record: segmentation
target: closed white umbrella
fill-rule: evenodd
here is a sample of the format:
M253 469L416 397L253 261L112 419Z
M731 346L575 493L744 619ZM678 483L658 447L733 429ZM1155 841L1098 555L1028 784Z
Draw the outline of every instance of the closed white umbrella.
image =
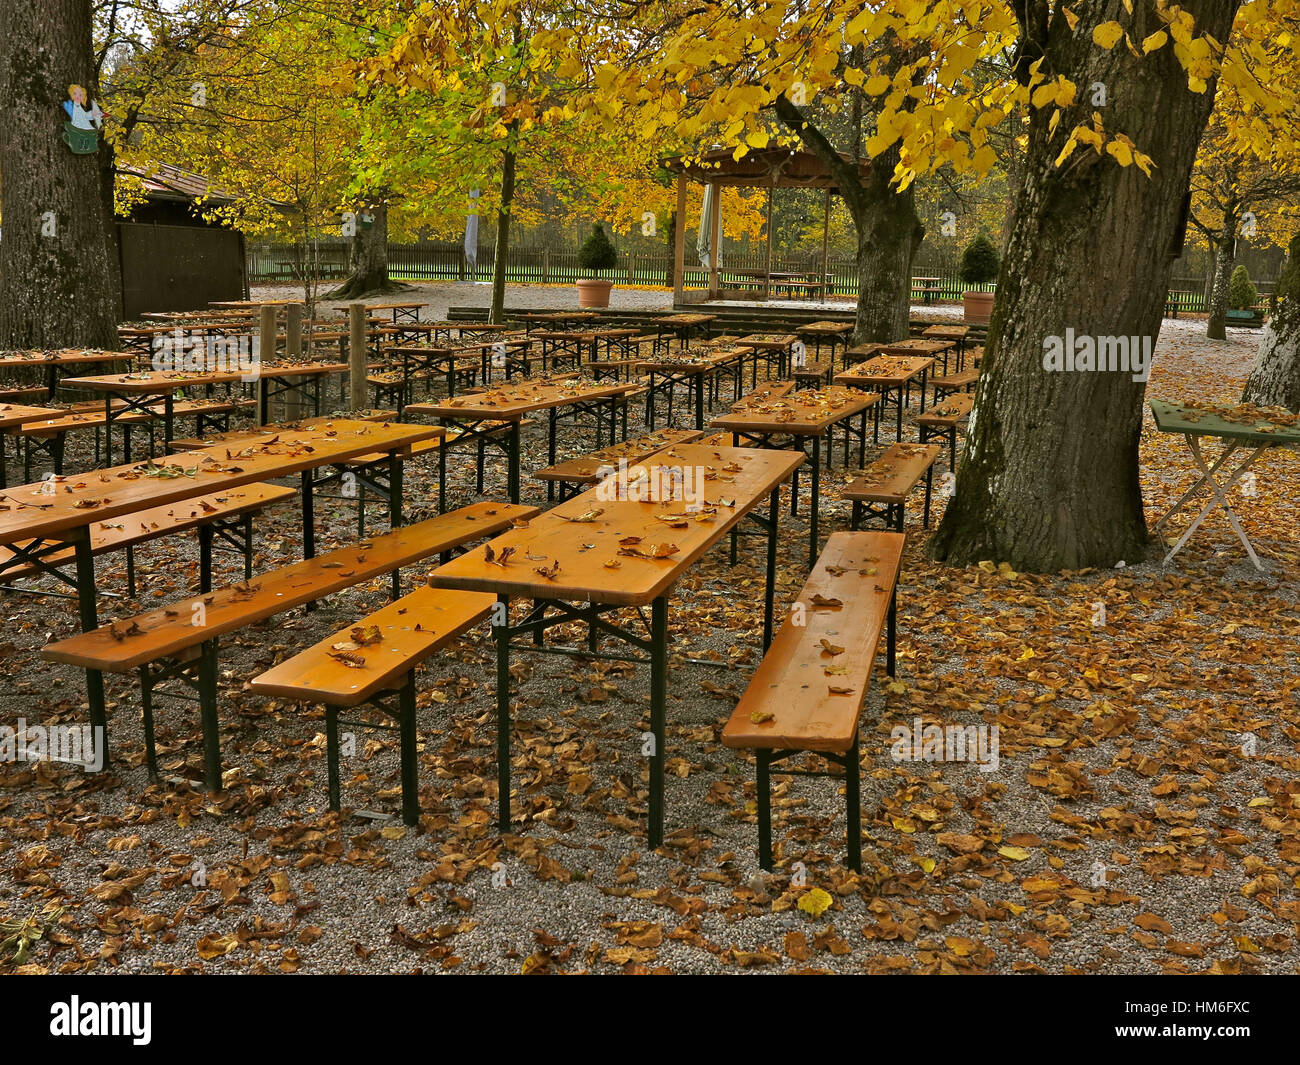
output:
M705 185L702 206L700 227L697 236L697 251L702 267L707 270L711 269L711 262L716 257L717 270L722 268L721 248L711 248L712 235L714 230L714 217L720 210L720 199L712 183Z
M481 192L476 188L470 192L470 201L469 212L467 216L464 244L464 252L467 265L472 273L476 267L477 259L479 220L477 202Z

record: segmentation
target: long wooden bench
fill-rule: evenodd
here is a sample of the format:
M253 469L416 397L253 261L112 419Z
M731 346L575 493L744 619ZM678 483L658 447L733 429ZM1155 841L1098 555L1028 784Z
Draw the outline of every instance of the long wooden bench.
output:
M955 471L956 460L955 455L957 431L973 411L974 395L970 393L957 393L939 405L918 416L917 420L920 443L924 444L932 439L939 438L947 441L949 453L949 471Z
M644 461L654 455L675 446L695 442L705 435L702 431L669 429L657 431L592 452L543 469L534 474L537 479L548 483L548 498L554 485L557 490L561 503L589 486L597 483L622 461L629 465Z
M265 483L255 483L230 490L133 513L114 521L93 523L90 527L91 554L98 555L126 549L128 594L135 599L134 547L153 539L198 529L200 553L200 593L211 588L211 548L218 537L243 552L245 581L252 577L252 520L263 508L296 496L296 489ZM46 572L75 587L77 582L58 567L74 562L73 547L32 559L31 552L40 548L40 540L0 548L0 582L7 584Z
M852 502L851 529L858 530L863 521L878 519L883 521L885 528L902 533L907 497L924 476L925 480L925 493L923 527L929 527L932 492L933 466L942 450L938 444L913 444L900 442L892 445L859 476L849 483L842 491L842 498Z
M968 391L973 388L978 378L978 369L972 368L951 374L932 377L929 382L934 392L934 403L938 405L947 394Z
M760 867L770 872L772 866L770 770L772 763L803 752L814 752L843 767L846 790L848 865L858 871L861 865L860 759L858 732L881 632L887 632L887 674L894 676L896 640L896 589L905 537L894 532L838 532L831 535L785 623L769 648L725 726L721 738L725 747L755 750Z
M397 720L394 727L370 722L342 722L356 727L390 727L399 732L403 822L415 826L418 816L415 667L488 616L497 602L492 594L439 589L423 586L273 667L249 682L252 691L302 702L324 704L326 720L328 791L330 809L340 811L339 740L339 711L368 703ZM358 628L370 642L358 646L352 635ZM354 645L355 650L339 652L339 645Z
M23 387L0 388L0 404L20 400L48 396L48 389L44 386L27 386Z
M198 690L204 741L205 780L210 790L219 790L221 774L217 709L218 645L220 637L344 589L390 573L424 559L500 533L516 521L536 516L538 508L505 503L477 503L316 557L296 562L206 595L157 608L51 644L42 649L43 658L95 671L120 673L138 669L141 682L147 764L152 778L157 774L153 727L152 697L154 688L165 680L180 679Z
M31 481L32 452L42 452L50 458L53 474L62 475L66 439L67 433L89 429L96 430L95 461L99 461L99 431L110 423L102 403L97 410L73 410L39 421L26 423L14 430L23 443L24 480ZM123 427L128 462L130 453L130 434L133 426L150 425L157 415L142 412L117 415L113 420L113 425Z

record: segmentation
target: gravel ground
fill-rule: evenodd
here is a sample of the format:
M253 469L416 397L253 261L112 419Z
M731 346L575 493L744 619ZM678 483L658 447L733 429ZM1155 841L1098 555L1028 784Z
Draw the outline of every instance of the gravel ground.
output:
M356 811L395 811L398 801L396 742L391 733L356 730L356 751L343 761L344 816L327 811L322 712L248 694L243 685L262 669L387 601L382 580L228 638L221 647L222 795L203 793L197 710L169 701L156 712L167 783L152 788L145 777L135 678L109 677L113 766L101 775L45 763L0 766L0 919L57 914L54 929L16 969L37 972L525 972L1296 972L1298 783L1297 454L1281 450L1260 464L1255 498L1238 500L1242 521L1268 566L1257 574L1222 518L1211 518L1173 566L1161 568L1159 546L1117 568L1047 576L1020 575L996 564L951 570L926 560L919 505L908 512L910 539L900 591L900 682L870 694L863 732L864 869L858 876L843 868L844 796L837 780L774 776L778 872L757 871L752 760L720 746L717 734L760 657L762 568L756 550L730 568L725 549L712 551L680 584L673 602L666 845L645 849L646 784L640 734L648 726L648 672L633 665L545 655L516 656L515 834L494 834L494 654L485 629L473 632L419 672L421 821L416 831ZM40 646L77 629L67 600L6 596L0 721L85 721L83 674L39 661ZM1236 400L1259 334L1207 342L1194 322L1166 322L1151 383L1153 395ZM894 761L889 730L920 715L927 724L999 726L999 768L989 773L970 763ZM198 580L195 540L166 538L139 551L140 600L103 599L104 619L185 597ZM1148 429L1143 442L1143 488L1153 521L1192 480L1182 443ZM258 571L302 556L293 506L259 520ZM806 526L784 511L778 598L793 598L805 574ZM342 500L318 506L318 551L355 539L355 505ZM416 518L436 504L436 462L408 470L408 511ZM485 286L422 286L434 313L488 296ZM572 290L511 286L509 305L573 306ZM848 527L837 489L850 472L836 466L827 476L825 529ZM125 596L123 559L103 558L100 589ZM472 465L451 471L454 502L475 499ZM540 425L526 436L525 472L546 464ZM663 306L665 294L615 289L619 305ZM562 454L586 451L588 434L566 426ZM503 498L505 469L490 461L487 497ZM218 582L239 580L237 559L223 555ZM686 664L685 658L717 658L723 669ZM525 477L525 502L546 499Z

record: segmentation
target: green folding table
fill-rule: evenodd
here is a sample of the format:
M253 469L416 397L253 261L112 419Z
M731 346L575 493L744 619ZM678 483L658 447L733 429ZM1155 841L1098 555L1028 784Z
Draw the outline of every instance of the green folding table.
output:
M1210 498L1172 547L1163 562L1167 564L1182 549L1206 517L1218 506L1224 508L1229 522L1256 568L1264 569L1228 500L1228 493L1263 453L1273 447L1300 444L1300 420L1282 410L1270 411L1247 405L1229 408L1208 404L1179 405L1152 399L1149 404L1158 431L1183 434L1201 476L1156 524L1157 531L1175 514L1181 511L1204 490L1209 490ZM1222 453L1210 465L1202 453L1201 437L1217 437L1225 443ZM1233 465L1228 462L1237 452L1249 450L1247 457ZM1221 480L1219 471L1226 471Z

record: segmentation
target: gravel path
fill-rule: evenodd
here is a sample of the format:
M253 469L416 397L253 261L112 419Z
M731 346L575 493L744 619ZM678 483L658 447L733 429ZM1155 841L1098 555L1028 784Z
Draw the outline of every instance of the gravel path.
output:
M214 799L193 784L201 778L198 714L190 703L165 703L156 713L168 783L150 788L145 775L135 678L108 676L114 767L100 776L46 763L0 766L0 918L57 913L50 941L34 946L24 971L353 972L464 971L1295 972L1298 927L1300 644L1297 454L1281 450L1259 465L1258 496L1239 501L1242 520L1269 568L1256 574L1224 521L1212 518L1171 568L1161 569L1159 548L1116 569L1031 577L996 564L951 571L926 560L918 505L907 514L911 535L900 592L900 683L871 693L863 733L864 871L859 877L843 868L844 797L836 780L774 776L778 872L757 872L752 761L720 746L716 736L760 657L762 567L757 552L729 567L725 549L712 552L680 583L670 616L675 655L718 658L726 669L675 663L670 683L667 842L656 854L645 849L646 783L639 739L648 719L648 674L634 665L539 655L516 658L515 834L494 834L494 655L485 628L458 642L419 673L421 826L355 816L398 806L396 742L391 733L356 731L355 752L343 762L345 816L327 811L322 712L250 695L244 683L272 663L386 602L386 581L377 581L222 641L220 701L226 790ZM40 646L77 630L65 599L4 598L0 721L85 721L83 675L39 661ZM1259 334L1206 342L1197 323L1166 322L1150 387L1156 396L1236 400ZM997 772L961 762L895 762L890 730L921 716L927 724L999 726ZM185 597L198 578L194 539L172 537L140 551L140 601L103 600L104 619ZM1147 429L1141 474L1149 515L1161 513L1192 479L1182 443ZM302 556L292 506L261 519L257 570ZM778 595L788 602L804 578L806 527L784 512ZM338 500L318 507L318 551L356 539L353 503ZM436 462L408 470L408 509L414 519L436 506ZM573 306L572 290L511 286L510 305ZM839 466L827 475L826 529L848 527ZM435 315L487 287L424 286ZM101 590L125 595L123 559L100 561ZM475 499L472 465L451 471L455 503ZM664 306L665 294L615 289L617 305ZM526 436L525 472L545 465L541 426ZM565 427L562 454L586 450L586 433ZM505 470L489 462L488 497L502 498ZM236 559L225 556L216 580L238 580ZM537 484L525 477L525 501L545 502Z

